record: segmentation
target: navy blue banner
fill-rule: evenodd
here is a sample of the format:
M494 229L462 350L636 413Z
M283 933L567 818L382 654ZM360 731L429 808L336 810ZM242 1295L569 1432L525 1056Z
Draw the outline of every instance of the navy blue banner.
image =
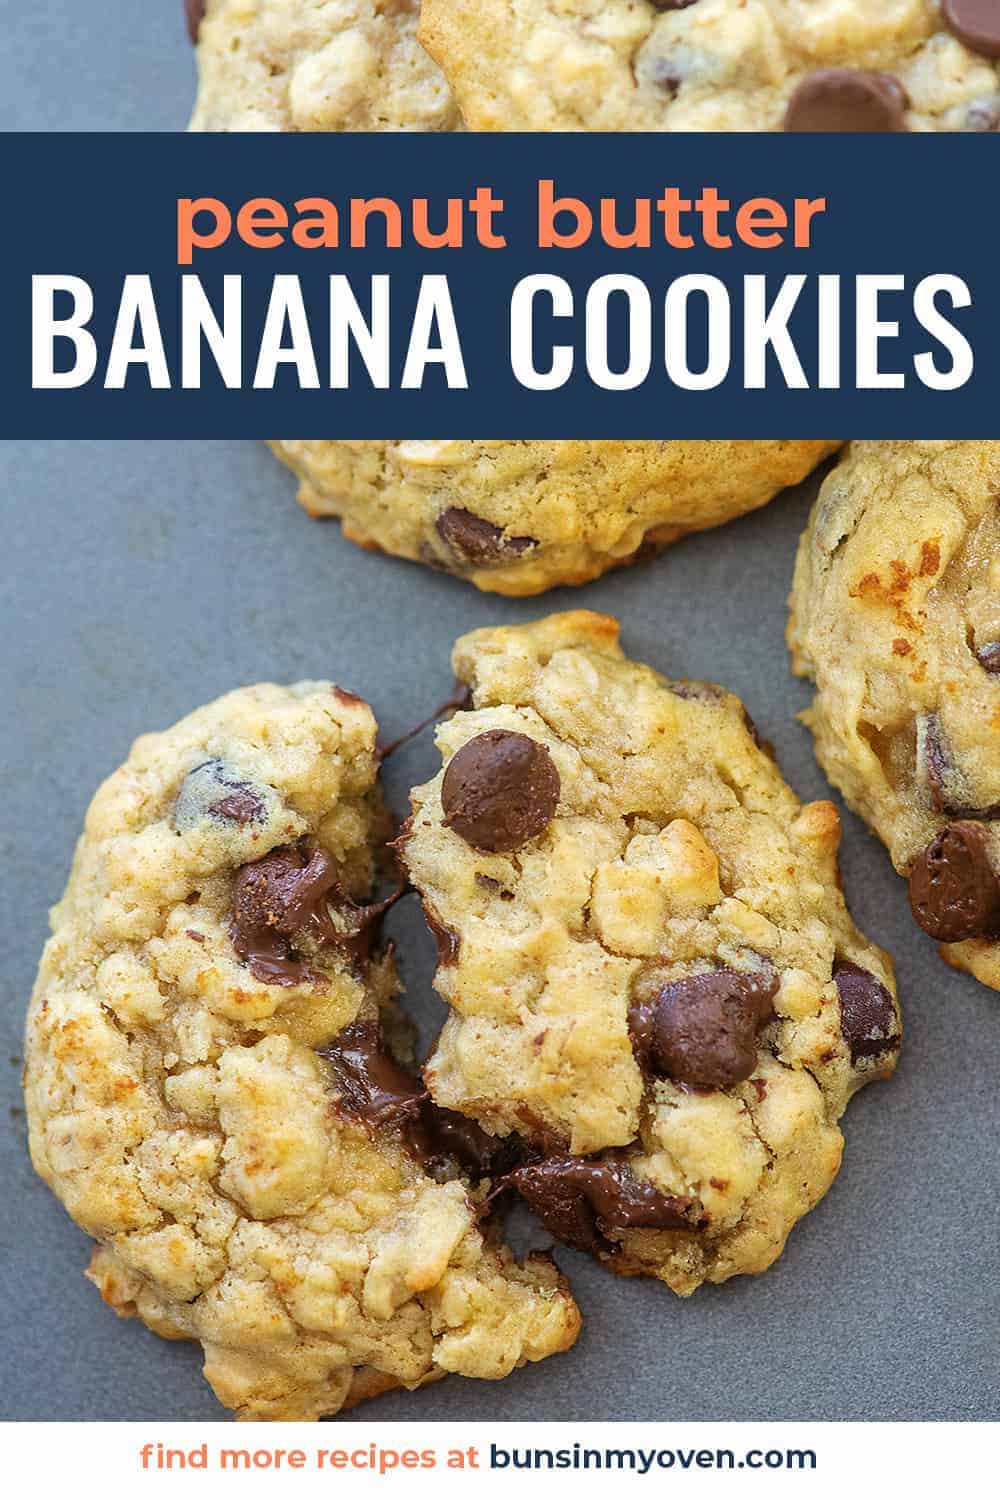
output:
M60 136L7 136L8 221L3 281L2 437L308 437L644 438L997 437L1000 352L997 185L1000 141L996 135L803 136L799 135L446 135Z

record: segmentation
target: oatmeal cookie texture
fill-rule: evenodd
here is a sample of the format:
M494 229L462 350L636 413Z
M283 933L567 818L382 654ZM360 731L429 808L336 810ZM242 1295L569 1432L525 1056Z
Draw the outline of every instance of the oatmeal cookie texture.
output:
M825 482L801 543L795 574L789 640L797 673L814 678L818 689L807 718L824 771L887 846L896 869L909 878L911 906L918 923L941 943L946 960L1000 990L1000 442L913 442L858 442Z
M420 35L430 53L442 66L469 127L478 130L698 131L821 130L987 131L1000 129L1000 11L990 0L686 0L423 0Z
M404 1045L392 959L378 950L372 850L388 833L376 786L375 721L366 703L324 682L242 689L192 714L167 732L144 736L91 803L66 893L55 910L28 1017L25 1083L33 1163L81 1227L99 1242L89 1273L110 1305L166 1337L201 1341L207 1377L220 1399L248 1419L313 1419L394 1386L415 1387L451 1371L491 1379L573 1344L578 1310L550 1262L538 1257L521 1266L480 1231L464 1168L483 1144L465 1122L448 1122L385 1048L383 1033Z
M517 627L477 630L457 642L453 664L472 701L437 731L444 770L412 794L412 815L398 844L440 946L437 986L451 1012L424 1074L435 1099L498 1134L522 1137L529 1157L507 1177L556 1235L601 1257L622 1274L653 1274L684 1295L703 1282L766 1269L780 1253L793 1224L823 1196L838 1171L843 1143L837 1121L857 1088L894 1070L901 1032L891 962L854 927L840 891L837 866L839 818L829 801L802 806L783 780L738 699L712 684L668 680L622 655L615 620L581 610Z
M784 487L800 482L838 443L817 441L663 442L575 441L281 441L271 445L301 480L299 502L315 517L339 517L345 535L361 545L423 562L465 578L485 591L528 596L558 585L583 583L640 555L663 549L689 532L710 528L760 507Z
M197 44L199 91L190 129L197 131L268 131L449 130L457 127L459 118L442 75L417 41L418 0L187 0L189 32Z

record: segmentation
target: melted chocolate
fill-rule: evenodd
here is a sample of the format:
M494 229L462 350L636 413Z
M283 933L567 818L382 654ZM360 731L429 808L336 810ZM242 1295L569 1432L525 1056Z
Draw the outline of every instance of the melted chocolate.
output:
M637 1178L623 1163L561 1155L518 1167L505 1177L501 1186L515 1188L553 1236L579 1250L613 1252L616 1247L609 1237L609 1231L648 1228L695 1232L706 1226L693 1199L663 1193L651 1183Z
M417 1117L427 1094L421 1083L393 1060L383 1045L380 1028L376 1021L356 1021L341 1031L332 1045L320 1052L331 1064L341 1096L341 1107L345 1113L374 1126L386 1126L396 1123L409 1123Z
M987 834L981 825L973 821L959 821L948 824L915 860L909 879L910 904L915 918L924 931L939 942L952 943L1000 932L1000 878L993 866Z
M339 883L337 864L325 850L308 840L299 844L283 846L238 869L234 883L234 911L230 929L234 950L262 983L290 986L302 983L326 984L327 977L302 958L293 940L306 937L313 945L333 947L359 969L368 962L383 914L403 893L398 891L381 903L358 906Z
M438 965L445 967L452 965L456 962L460 947L460 937L458 933L442 921L434 907L425 901L422 905L426 922L436 941L438 953Z
M1000 817L1000 804L978 807L961 796L961 779L937 713L925 714L919 719L917 728L918 762L926 777L934 809L956 819L991 819Z
M330 1062L341 1098L340 1109L370 1128L396 1129L407 1150L433 1175L446 1174L457 1166L474 1179L486 1176L511 1163L512 1144L487 1135L475 1122L455 1112L435 1106L419 1079L394 1060L386 1049L377 1020L356 1021L339 1033L334 1042L320 1053Z
M456 712L468 710L472 705L472 694L470 688L457 682L454 693L430 715L411 729L384 747L380 746L377 753L381 759L385 759L437 721Z

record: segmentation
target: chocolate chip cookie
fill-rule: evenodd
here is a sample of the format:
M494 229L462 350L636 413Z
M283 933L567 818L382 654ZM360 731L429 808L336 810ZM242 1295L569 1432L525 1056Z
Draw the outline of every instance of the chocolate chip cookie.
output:
M428 51L442 66L468 126L475 130L700 131L994 131L1000 128L1000 11L995 0L764 0L423 0L420 35Z
M207 1377L220 1400L248 1419L315 1419L394 1386L416 1387L450 1372L492 1379L572 1345L579 1322L576 1306L551 1262L535 1256L522 1266L478 1225L482 1209L469 1180L491 1169L496 1148L471 1122L435 1108L405 1062L407 1032L391 999L397 985L391 956L379 946L374 853L389 832L376 787L375 719L365 702L324 682L239 690L136 744L127 762L101 787L90 808L66 893L56 908L28 1017L25 1083L33 1163L81 1227L99 1242L89 1273L108 1303L166 1337L201 1341Z
M946 960L1000 990L1000 442L913 442L856 443L824 485L801 543L795 577L789 637L796 671L814 678L818 691L806 717L827 775L885 843L897 870L908 878L912 912L920 926L940 943Z
M651 1274L685 1295L702 1283L766 1269L779 1254L794 1223L822 1197L838 1172L843 1142L837 1122L856 1089L895 1070L901 1031L891 961L853 925L838 884L838 815L830 802L799 804L737 698L713 684L669 680L623 656L615 620L581 610L514 627L473 631L455 646L454 666L472 701L437 731L444 770L412 793L412 814L397 845L440 946L436 984L451 1012L424 1074L435 1102L522 1146L522 1159L501 1182L522 1195L557 1237L593 1252L622 1274Z
M371 0L185 0L189 34L198 47L199 91L190 129L198 131L264 131L447 130L457 127L458 115L443 77L415 38L420 0L396 0L372 5Z
M298 498L310 515L339 517L345 535L361 545L425 563L464 578L485 591L528 596L558 585L583 583L619 565L662 549L688 533L713 527L764 505L783 487L799 482L838 444L811 441L689 442L572 441L285 441L271 445L302 481Z

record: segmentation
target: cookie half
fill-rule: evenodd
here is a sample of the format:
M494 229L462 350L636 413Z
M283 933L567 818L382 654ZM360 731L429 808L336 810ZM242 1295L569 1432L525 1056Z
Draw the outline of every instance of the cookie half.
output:
M856 1089L895 1070L901 1031L891 961L856 929L843 900L837 868L839 821L832 803L799 804L736 698L713 684L669 680L623 656L615 620L581 610L510 628L477 630L457 642L453 665L472 702L437 731L443 771L412 793L412 815L398 846L440 945L437 985L451 1012L424 1074L435 1101L525 1145L527 1160L507 1177L556 1236L596 1254L619 1273L656 1275L684 1295L703 1282L766 1269L780 1253L793 1224L821 1198L838 1172L843 1142L837 1122Z
M742 0L423 0L420 36L445 72L468 127L475 130L526 131L996 131L1000 126L1000 11L988 0Z
M559 585L584 583L615 567L661 550L688 533L713 527L763 506L785 487L799 482L839 444L815 441L568 441L281 441L271 445L300 479L299 501L314 517L339 517L345 535L361 545L422 562L469 580L482 590L512 595L533 595Z
M190 128L195 131L326 131L391 130L434 131L456 129L459 119L444 78L417 40L418 0L204 0L186 0L189 33L195 43L200 84Z
M388 832L376 785L375 721L367 704L325 682L241 689L194 713L164 733L144 736L94 798L40 969L28 1016L25 1085L33 1163L79 1225L99 1242L89 1273L110 1305L166 1337L201 1341L207 1378L220 1399L245 1419L315 1419L394 1386L416 1387L452 1371L491 1380L573 1344L579 1312L553 1265L539 1256L520 1267L502 1245L483 1235L470 1180L482 1137L436 1110L403 1064L407 1034L391 1000L397 984L391 957L379 948L374 853Z
M1000 442L911 442L858 442L825 482L801 542L795 574L789 637L796 672L814 678L818 691L806 715L824 771L887 846L896 869L908 878L914 916L949 962L1000 990Z

